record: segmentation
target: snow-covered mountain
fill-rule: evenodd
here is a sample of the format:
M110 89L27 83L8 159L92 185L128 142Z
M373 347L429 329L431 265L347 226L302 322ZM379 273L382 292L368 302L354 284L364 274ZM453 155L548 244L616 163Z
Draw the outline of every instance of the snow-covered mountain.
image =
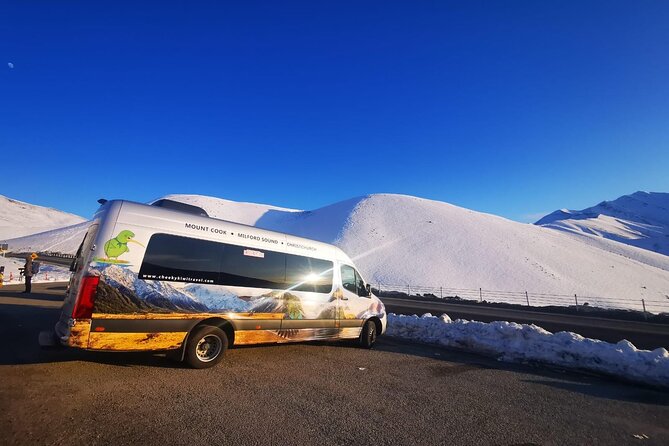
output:
M85 221L82 217L50 208L30 204L16 200L0 195L0 240L4 240L64 227Z
M615 200L602 202L595 206L578 211L562 209L554 212L539 220L535 224L580 235L605 238L663 254L669 256L669 193L647 192L638 191L630 195L622 196Z
M338 245L354 259L365 277L373 283L501 290L617 297L623 299L644 299L666 300L669 295L669 257L661 254L600 237L584 237L568 231L557 231L549 227L520 223L440 202L402 195L376 194L348 200L310 211L304 211L190 195L170 195L171 199L197 205L205 209L210 216L320 240ZM84 233L84 228L70 227L62 230L11 240L10 247L31 246L32 251L56 244L62 250L75 251ZM204 290L199 290L197 299L206 300Z

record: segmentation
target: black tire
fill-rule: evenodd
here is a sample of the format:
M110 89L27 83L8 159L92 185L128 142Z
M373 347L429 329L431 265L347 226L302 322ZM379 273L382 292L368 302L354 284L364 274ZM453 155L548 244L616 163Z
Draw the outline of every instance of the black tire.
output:
M367 349L371 349L376 340L377 336L376 324L373 321L369 320L364 324L360 337L359 342L362 347Z
M186 363L192 367L198 369L202 369L212 367L219 363L223 358L228 346L228 338L224 331L217 327L213 326L204 325L195 328L189 335L184 356Z

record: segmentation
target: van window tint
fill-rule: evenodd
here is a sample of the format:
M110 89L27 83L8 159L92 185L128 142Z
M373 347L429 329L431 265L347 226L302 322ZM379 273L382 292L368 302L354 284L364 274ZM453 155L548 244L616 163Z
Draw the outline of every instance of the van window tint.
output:
M341 267L342 285L345 289L353 293L357 294L356 281L356 274L354 268L347 265L342 265Z
M285 285L285 274L286 266L285 254L277 252L226 244L218 244L222 249L221 275L219 283L223 285L249 287L277 289L283 289Z
M328 293L332 290L333 263L329 261L265 250L165 234L155 234L150 239L139 274L140 279L217 284L231 286L276 289L289 289L324 293Z
M333 262L301 256L286 254L286 281L289 288L296 291L305 291L323 293L328 293L332 290L333 266Z
M154 234L150 239L139 274L140 279L175 281L175 282L218 283L221 258L222 251L218 243L202 240L163 234Z

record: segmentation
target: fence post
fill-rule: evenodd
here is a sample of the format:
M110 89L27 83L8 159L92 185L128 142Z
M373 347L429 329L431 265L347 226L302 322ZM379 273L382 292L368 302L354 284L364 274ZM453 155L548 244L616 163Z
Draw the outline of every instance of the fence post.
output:
M577 294L574 294L575 301L576 307L576 312L578 312L578 305Z
M480 300L481 304L482 302L482 288L479 288Z
M643 308L644 315L644 319L647 320L647 313L645 304L645 300L643 299L641 299Z
M410 285L407 285L407 295L409 296L411 295L410 290Z
M443 287L440 287L440 298L443 299Z
M525 292L527 304L527 306L530 306L529 297L528 293L526 290Z

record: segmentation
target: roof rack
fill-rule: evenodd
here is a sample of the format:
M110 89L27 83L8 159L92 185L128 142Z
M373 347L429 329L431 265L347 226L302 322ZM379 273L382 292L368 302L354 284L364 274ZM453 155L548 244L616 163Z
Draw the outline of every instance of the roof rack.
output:
M170 209L182 212L200 216L209 217L208 213L203 209L197 206L192 205L168 199L161 199L156 201L151 204L152 206L161 207L166 209Z

